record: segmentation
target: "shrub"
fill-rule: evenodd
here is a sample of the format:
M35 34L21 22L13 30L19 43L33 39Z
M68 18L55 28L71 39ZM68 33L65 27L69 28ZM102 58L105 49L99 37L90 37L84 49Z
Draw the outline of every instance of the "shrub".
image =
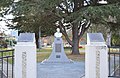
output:
M112 39L112 45L116 46L120 46L120 34L113 34Z

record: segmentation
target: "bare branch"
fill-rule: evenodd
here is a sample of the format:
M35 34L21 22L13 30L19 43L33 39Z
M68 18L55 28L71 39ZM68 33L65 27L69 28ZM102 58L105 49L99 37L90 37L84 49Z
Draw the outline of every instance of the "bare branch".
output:
M90 20L86 23L88 24L83 24L80 29L79 32L79 36L78 34L79 39L82 37L85 32L90 26L91 24Z
M59 21L60 25L59 26L62 33L65 37L69 44L72 45L72 42L68 36L68 35L64 26L61 21Z
M81 26L81 21L79 21L78 30L80 30Z
M63 11L65 11L65 13L69 15L68 9L65 9L63 6L59 5L58 7Z
M90 3L86 0L84 1L88 4L86 5L90 5Z

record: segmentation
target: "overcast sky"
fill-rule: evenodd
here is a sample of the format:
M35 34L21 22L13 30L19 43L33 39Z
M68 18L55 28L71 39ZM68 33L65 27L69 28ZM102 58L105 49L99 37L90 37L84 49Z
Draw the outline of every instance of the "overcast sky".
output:
M7 34L11 34L10 30L11 31L12 30L8 29L8 27L6 25L5 21L1 21L0 22L0 31L2 31L3 33L3 31ZM11 15L4 16L8 19L12 19L14 17L12 15ZM4 20L4 18L0 17L0 19L3 19Z

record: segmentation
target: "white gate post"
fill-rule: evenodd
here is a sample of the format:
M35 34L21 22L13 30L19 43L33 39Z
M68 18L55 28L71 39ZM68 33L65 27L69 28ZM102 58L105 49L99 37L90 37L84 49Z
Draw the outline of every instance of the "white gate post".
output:
M15 68L14 66L15 74L15 78L36 78L36 49L35 38L35 34L33 33L21 33L18 39L17 45L15 47Z
M85 48L86 55L85 56L85 78L108 78L108 54L107 47L104 40L103 35L100 33L88 33L87 36L87 44Z

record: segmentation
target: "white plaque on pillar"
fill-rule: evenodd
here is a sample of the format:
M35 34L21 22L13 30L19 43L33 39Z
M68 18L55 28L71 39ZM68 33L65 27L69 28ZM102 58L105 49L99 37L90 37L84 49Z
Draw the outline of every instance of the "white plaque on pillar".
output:
M85 78L108 78L108 56L107 47L104 40L103 35L100 33L88 33L87 36L87 45L85 47L86 54L85 57Z
M101 44L99 45L104 44L105 44L105 43L102 33L88 33L87 36L87 42L88 46L90 43L90 45L95 44L93 45L98 44L96 45Z
M14 66L15 74L15 78L36 78L36 49L35 38L35 34L33 33L21 33L18 39L17 45L15 47L15 68Z

